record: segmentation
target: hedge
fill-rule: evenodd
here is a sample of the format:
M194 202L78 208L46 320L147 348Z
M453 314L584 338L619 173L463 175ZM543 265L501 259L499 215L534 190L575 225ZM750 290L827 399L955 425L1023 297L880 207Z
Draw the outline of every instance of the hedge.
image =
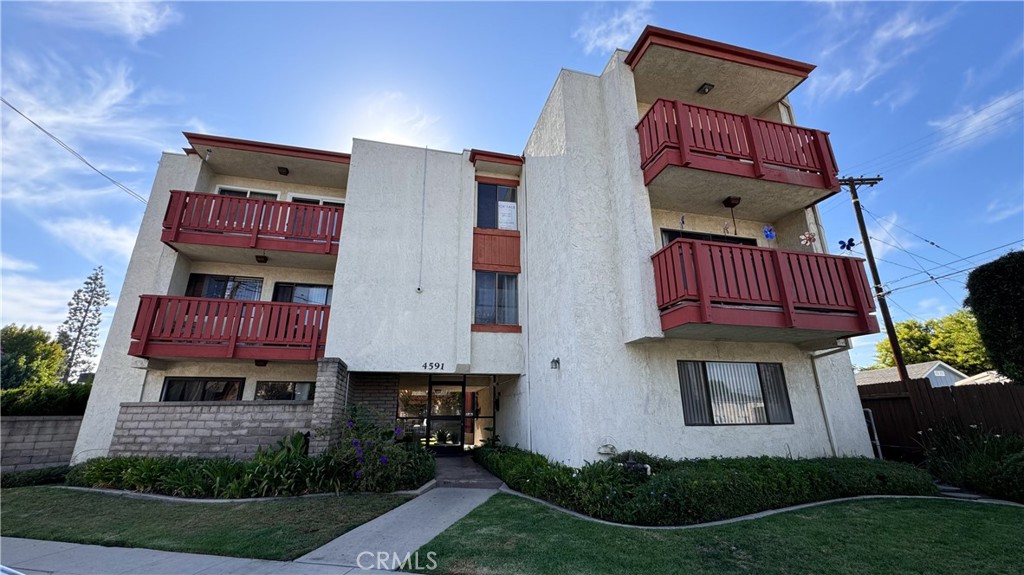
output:
M6 472L0 475L0 487L7 488L41 485L58 484L65 482L65 478L69 470L67 465L20 471L16 471Z
M720 520L792 505L860 495L934 495L938 491L928 474L909 465L863 458L790 459L777 457L762 457L680 460L657 457L641 452L622 453L609 461L593 462L578 469L551 462L541 455L509 447L480 448L473 453L476 460L514 489L592 517L620 523L651 526L684 525ZM635 462L650 464L653 474L629 469L625 463L631 456Z
M84 415L91 389L91 384L32 386L4 390L0 391L0 416L71 416Z
M978 330L989 358L996 370L1016 383L1024 385L1024 251L1015 251L976 268L969 274L966 285L969 295L964 302L976 316Z

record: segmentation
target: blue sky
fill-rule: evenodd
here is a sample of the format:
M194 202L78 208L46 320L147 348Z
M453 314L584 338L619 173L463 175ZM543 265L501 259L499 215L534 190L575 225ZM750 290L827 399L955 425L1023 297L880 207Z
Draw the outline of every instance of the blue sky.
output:
M895 320L936 317L956 309L964 296L964 274L918 286L920 264L937 276L992 259L1009 247L941 267L937 265L1007 244L1020 248L1024 232L1024 149L1021 124L1024 83L1024 4L1018 3L385 3L40 3L2 2L2 96L112 176L146 197L162 150L181 150L184 130L347 152L354 137L456 150L472 147L519 154L561 67L599 74L615 47L629 48L647 23L816 64L810 78L791 95L798 124L829 131L843 175L882 174L886 181L863 194L872 236L914 254L878 242L882 277L898 289L892 296ZM144 206L94 173L4 106L2 200L2 323L29 323L55 329L65 314L65 303L95 265L105 266L108 286L117 298ZM839 239L858 235L848 199L840 195L821 206L832 252ZM870 365L876 336L858 340L853 362Z

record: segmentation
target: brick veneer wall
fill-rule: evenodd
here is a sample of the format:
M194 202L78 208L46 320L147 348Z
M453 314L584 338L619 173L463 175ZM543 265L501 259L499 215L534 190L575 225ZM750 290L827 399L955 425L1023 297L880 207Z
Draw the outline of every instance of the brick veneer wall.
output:
M381 414L386 419L393 419L397 415L399 378L397 374L377 373L349 373L350 388L349 393L350 402L354 404L365 404Z
M0 422L0 470L7 472L50 467L69 464L71 458L83 417L79 416L4 416Z
M307 432L311 430L313 401L226 401L222 402L166 402L122 403L110 448L110 455L167 455L246 458L252 456L260 446L273 446L282 438L295 432Z
M319 454L336 443L340 435L339 421L346 412L349 398L349 376L346 364L338 358L325 357L318 361L318 369L311 423L313 429L309 450L311 454Z

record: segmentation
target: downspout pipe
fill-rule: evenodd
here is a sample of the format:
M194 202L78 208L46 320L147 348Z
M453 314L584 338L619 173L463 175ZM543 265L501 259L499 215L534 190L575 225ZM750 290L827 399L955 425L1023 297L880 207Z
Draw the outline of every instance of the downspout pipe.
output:
M838 455L827 409L822 390L817 364L818 359L826 357L849 350L849 339L843 339L844 344L821 352L811 352L807 354L810 360L818 399L832 456L837 457Z

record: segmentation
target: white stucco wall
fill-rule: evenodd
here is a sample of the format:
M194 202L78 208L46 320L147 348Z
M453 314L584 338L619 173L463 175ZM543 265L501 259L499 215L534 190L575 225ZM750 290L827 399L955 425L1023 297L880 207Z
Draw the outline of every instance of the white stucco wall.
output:
M149 369L146 373L144 387L141 397L142 402L155 402L160 401L165 378L176 377L245 378L242 400L254 400L256 381L279 381L316 382L317 364L312 362L294 363L272 362L262 367L256 366L253 361L217 361L201 360L201 361L153 363L163 369ZM139 401L140 397L136 397L131 401Z
M165 295L172 284L180 284L183 274L187 281L188 262L160 241L161 224L172 189L193 190L200 175L201 161L199 156L163 153L119 295L118 302L98 366L90 398L79 434L72 460L76 462L93 457L106 455L114 429L121 402L139 400L146 371L132 367L137 359L127 355L131 331L138 308L139 296L143 294Z

